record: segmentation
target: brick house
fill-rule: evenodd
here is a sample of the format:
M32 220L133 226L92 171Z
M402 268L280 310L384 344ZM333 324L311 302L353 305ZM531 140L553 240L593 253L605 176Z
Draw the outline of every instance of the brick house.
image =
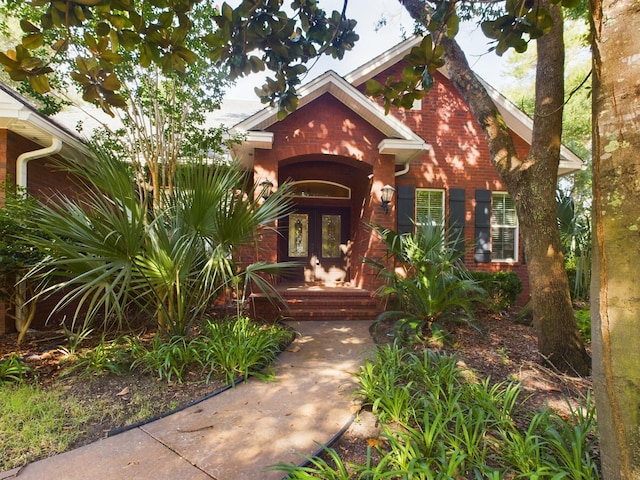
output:
M528 294L526 270L514 206L491 163L485 136L468 107L446 76L446 71L437 72L435 87L409 110L394 109L386 116L382 107L363 93L367 79L375 78L383 83L388 75L400 75L404 55L419 41L411 38L343 77L330 70L298 90L301 97L297 111L278 121L277 109L265 108L237 124L231 131L244 134L244 141L233 149L234 158L253 173L255 183L262 186L265 195L286 181L294 183L295 211L278 224L278 232L266 231L260 243L261 261L298 261L301 266L281 283L291 285L316 285L348 286L316 300L306 299L307 308L329 311L325 318L354 309L344 297L336 297L338 291L360 291L367 299L378 284L374 272L362 259L383 257L384 248L367 225L378 224L404 233L412 230L414 223L425 217L461 232L466 264L471 270L509 270L517 272L524 284L523 300ZM0 83L0 182L9 177L26 186L30 193L46 197L71 187L68 178L50 168L51 159L88 155L80 139L58 123L37 113L27 100ZM510 129L521 157L528 153L533 121L491 87L485 85ZM563 146L559 176L581 169L581 160ZM0 333L13 329L0 302ZM393 195L388 202L382 200L384 191ZM371 310L361 313L370 317Z
M245 141L234 151L238 160L254 171L254 181L273 191L285 180L294 183L296 211L279 225L279 233L265 234L262 244L270 261L297 260L303 264L290 281L344 285L371 290L376 287L375 272L363 262L363 257L382 258L384 248L366 224L378 224L402 232L411 231L415 222L428 215L432 220L449 227L454 227L462 234L466 265L472 270L508 270L517 272L524 284L523 300L528 296L528 284L514 205L491 163L485 136L469 108L443 71L438 72L434 88L410 110L394 108L386 116L382 107L363 93L367 79L375 78L383 84L389 75L399 76L403 66L401 59L419 40L413 39L402 43L344 77L328 71L299 90L300 100L298 110L279 121L276 109L266 108L236 125L233 131L246 134ZM531 139L532 120L489 85L485 85L511 131L520 155L526 157ZM583 161L563 146L559 176L581 169ZM382 201L385 188L394 194L389 203Z

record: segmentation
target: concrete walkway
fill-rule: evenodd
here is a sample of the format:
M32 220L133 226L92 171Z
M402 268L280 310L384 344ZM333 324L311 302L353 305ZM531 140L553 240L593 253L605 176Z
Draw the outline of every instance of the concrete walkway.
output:
M368 331L370 321L328 322L310 322L290 324L302 335L277 359L275 382L267 383L254 379L172 415L80 448L30 464L25 467L0 474L0 480L12 478L46 480L127 479L148 480L175 479L185 480L214 479L221 480L282 479L283 472L264 470L269 466L282 462L300 464L303 460L301 455L311 455L319 449L317 443L326 444L352 419L355 410L351 394L357 385L353 375L374 347Z

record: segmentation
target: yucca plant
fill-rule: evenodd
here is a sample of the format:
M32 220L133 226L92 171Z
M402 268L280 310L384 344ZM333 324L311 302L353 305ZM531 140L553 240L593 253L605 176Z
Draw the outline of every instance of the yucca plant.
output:
M121 327L131 309L156 317L159 331L169 337L186 334L193 323L201 318L213 299L226 287L242 286L244 292L249 282L274 294L262 275L276 272L284 265L255 263L242 269L234 262L239 249L251 245L260 229L267 228L288 210L290 203L286 186L280 188L265 201L258 197L240 167L195 163L181 166L176 173L172 194L162 194L160 205L153 205L153 196L133 176L130 166L99 150L93 163L71 163L65 168L83 183L80 198L58 197L55 202L39 206L36 218L48 237L31 239L47 256L31 276L39 276L49 281L49 286L40 292L41 296L58 291L66 292L58 307L76 304L75 316L84 315L87 324L101 317L107 321L116 319Z
M427 333L438 334L446 321L470 321L476 305L483 302L486 295L484 291L471 276L462 262L463 252L455 248L456 241L448 238L448 234L443 227L426 222L416 226L415 233L401 235L391 230L378 226L374 227L386 248L386 261L382 263L367 259L367 263L378 270L378 274L384 281L383 286L378 290L378 294L387 299L391 307L377 318L377 323L392 319L396 336L406 341L421 340Z

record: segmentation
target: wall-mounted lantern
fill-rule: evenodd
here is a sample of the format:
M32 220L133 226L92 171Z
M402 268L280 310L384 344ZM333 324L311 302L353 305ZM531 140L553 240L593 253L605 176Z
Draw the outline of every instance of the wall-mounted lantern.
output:
M385 185L381 190L381 205L384 213L388 215L389 209L389 205L393 197L394 191L395 193L395 188L389 185Z
M261 193L261 197L265 200L267 200L270 196L272 192L273 183L268 180L264 180L258 184L262 188Z

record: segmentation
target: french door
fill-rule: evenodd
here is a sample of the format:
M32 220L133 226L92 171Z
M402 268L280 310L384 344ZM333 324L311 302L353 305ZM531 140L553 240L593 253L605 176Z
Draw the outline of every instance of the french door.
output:
M304 207L298 209L283 221L284 239L281 245L281 259L300 263L289 279L311 283L335 284L349 281L350 239L350 208L314 207Z

